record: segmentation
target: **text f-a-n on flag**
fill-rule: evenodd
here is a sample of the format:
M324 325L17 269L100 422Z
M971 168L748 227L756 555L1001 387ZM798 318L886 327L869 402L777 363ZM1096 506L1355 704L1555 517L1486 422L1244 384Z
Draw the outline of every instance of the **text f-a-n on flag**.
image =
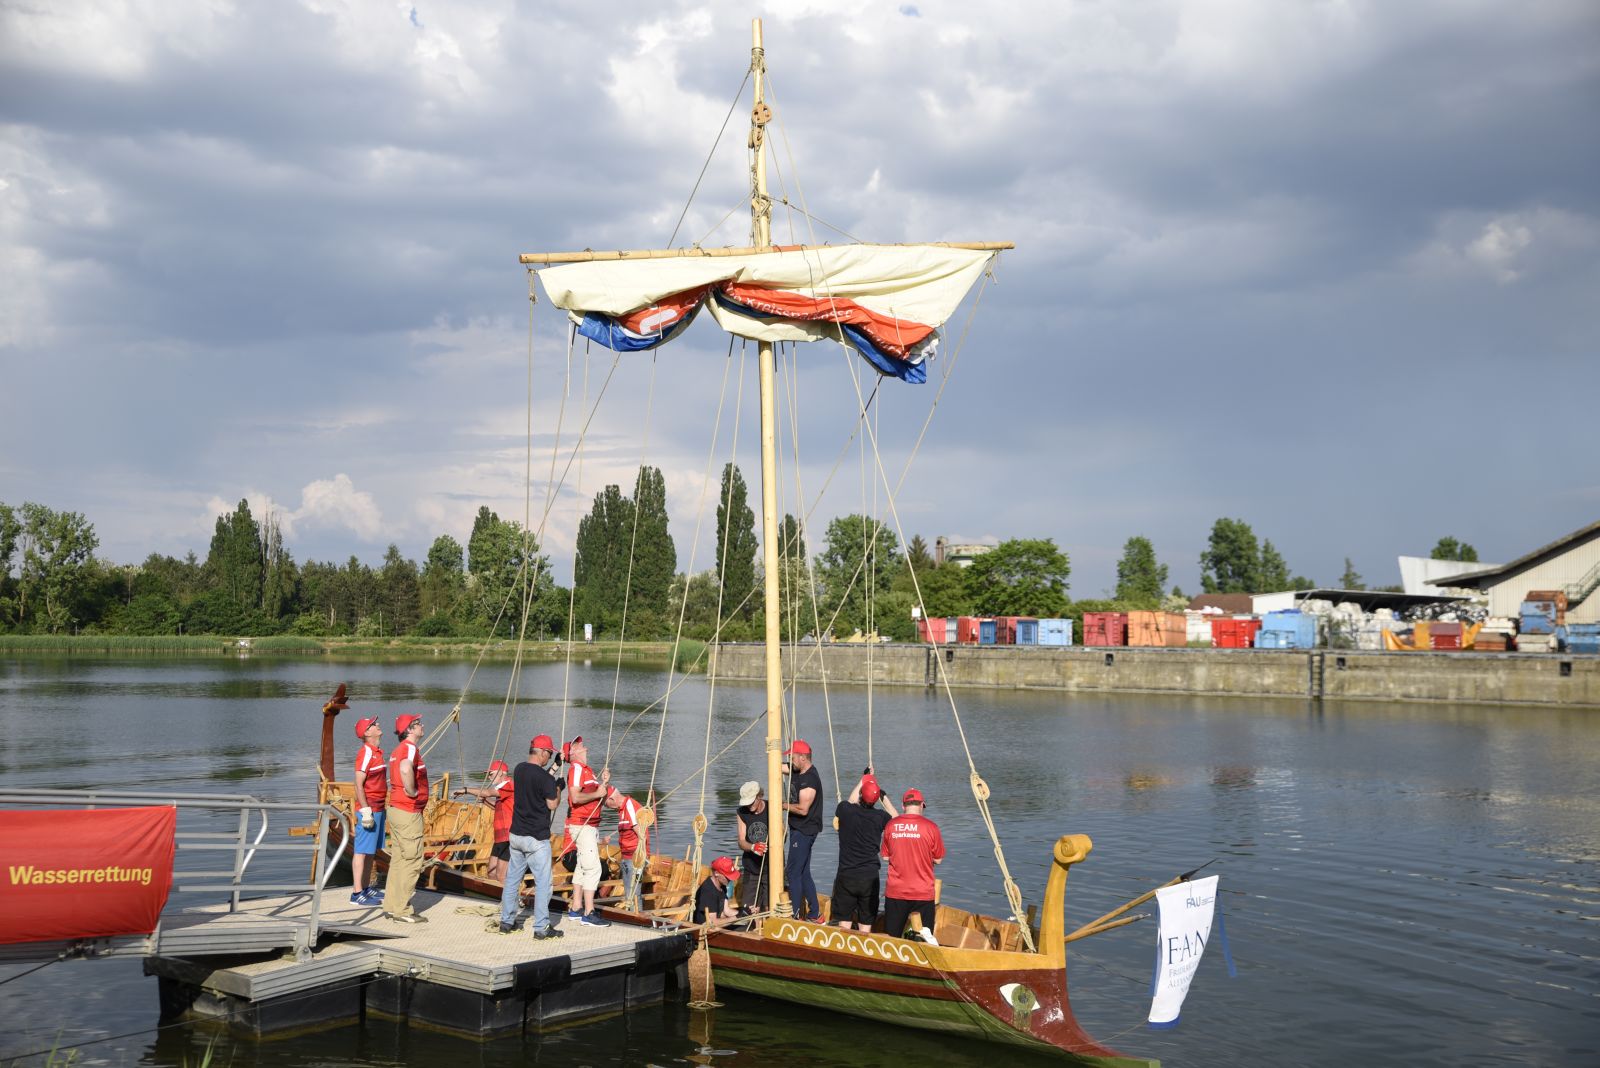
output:
M1159 911L1159 942L1152 989L1152 1005L1148 1019L1150 1028L1170 1028L1176 1026L1182 1006L1210 937L1216 906L1219 877L1213 876L1158 889L1156 895ZM1223 934L1223 953L1227 956L1226 938ZM1233 968L1231 957L1228 961L1230 974ZM1223 927L1218 919L1219 935Z
M0 810L0 944L149 934L156 928L170 890L175 846L176 809L168 806L91 810Z

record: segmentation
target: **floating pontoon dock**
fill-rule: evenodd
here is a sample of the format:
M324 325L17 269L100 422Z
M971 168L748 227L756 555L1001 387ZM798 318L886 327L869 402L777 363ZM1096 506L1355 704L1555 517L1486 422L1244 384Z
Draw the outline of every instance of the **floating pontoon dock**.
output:
M498 905L484 899L417 891L413 906L431 922L413 926L383 919L380 909L322 899L319 943L303 961L293 953L265 952L251 937L300 921L311 910L311 894L246 901L230 913L227 905L192 909L163 921L163 927L185 932L179 944L162 938L158 952L145 958L145 972L159 977L162 1019L192 1018L224 1020L236 1031L256 1036L357 1022L366 1014L402 1018L434 1028L485 1037L536 1030L553 1023L619 1011L687 990L686 963L694 936L676 929L616 924L600 929L562 920L562 939L535 940L527 929L504 936L488 928L497 921Z

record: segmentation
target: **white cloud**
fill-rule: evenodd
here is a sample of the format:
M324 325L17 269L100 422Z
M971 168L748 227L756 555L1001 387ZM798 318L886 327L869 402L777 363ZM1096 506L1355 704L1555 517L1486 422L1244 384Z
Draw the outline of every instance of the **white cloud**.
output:
M1560 270L1592 260L1600 245L1600 217L1543 206L1523 210L1495 215L1461 212L1447 214L1438 222L1434 236L1407 259L1410 270L1423 277L1444 280L1466 277L1486 277L1504 286L1519 283L1532 276Z
M357 490L348 475L341 473L330 479L315 480L302 488L300 506L294 509L285 508L266 493L254 490L245 493L243 499L248 503L252 516L259 522L270 516L276 516L286 542L293 539L304 528L329 528L347 530L365 543L374 544L385 538L386 529L380 508L371 493ZM205 527L211 531L217 517L234 511L238 504L213 495L206 504Z

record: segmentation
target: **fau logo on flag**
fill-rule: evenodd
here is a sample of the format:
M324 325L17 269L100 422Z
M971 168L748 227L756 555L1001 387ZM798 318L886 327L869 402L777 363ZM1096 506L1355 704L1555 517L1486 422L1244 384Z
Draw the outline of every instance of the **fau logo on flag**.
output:
M1152 987L1152 1005L1148 1019L1151 1029L1175 1028L1184 1001L1211 934L1219 877L1212 876L1159 889L1155 892L1159 910L1159 936L1157 957ZM1231 958L1228 969L1233 973ZM1227 954L1225 936L1223 951Z

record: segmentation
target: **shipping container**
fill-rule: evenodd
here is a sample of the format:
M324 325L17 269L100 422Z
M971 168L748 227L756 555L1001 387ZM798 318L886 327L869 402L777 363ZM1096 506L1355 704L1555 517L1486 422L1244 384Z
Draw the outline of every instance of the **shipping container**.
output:
M1018 625L1025 620L1031 623L1036 621L1031 617L1009 616L999 616L995 618L996 628L996 639L995 644L1008 645L1020 644L1018 640ZM1037 644L1034 642L1029 642L1025 644Z
M1567 651L1577 653L1600 653L1600 624L1592 623L1566 624L1564 645Z
M1070 646L1072 642L1072 621L1068 619L1040 619L1038 623L1038 644L1042 646L1061 647Z
M957 632L957 640L959 644L969 644L974 645L979 644L980 638L979 620L975 617L966 616L956 618Z
M997 629L996 620L992 618L982 618L978 620L979 631L979 645L995 645L997 641Z
M1436 624L1430 633L1430 648L1437 650L1459 650L1461 646L1461 636L1459 630L1455 633L1442 632Z
M1284 648L1307 649L1316 647L1317 625L1316 616L1296 610L1284 610L1269 613L1263 618L1256 648ZM1261 636L1268 633L1287 635L1287 637L1270 639L1265 644L1260 640Z
M1213 646L1220 648L1253 648L1255 636L1260 629L1261 621L1255 618L1220 618L1211 620Z
M1126 644L1127 626L1127 613L1084 613L1084 645L1121 646Z
M1132 646L1184 646L1187 642L1186 624L1182 614L1150 611L1136 611L1127 613L1127 645Z
M1039 644L1039 620L1031 618L1019 618L1015 625L1015 645L1035 646Z
M918 627L920 639L926 643L946 644L950 639L948 621L943 617L918 620Z

